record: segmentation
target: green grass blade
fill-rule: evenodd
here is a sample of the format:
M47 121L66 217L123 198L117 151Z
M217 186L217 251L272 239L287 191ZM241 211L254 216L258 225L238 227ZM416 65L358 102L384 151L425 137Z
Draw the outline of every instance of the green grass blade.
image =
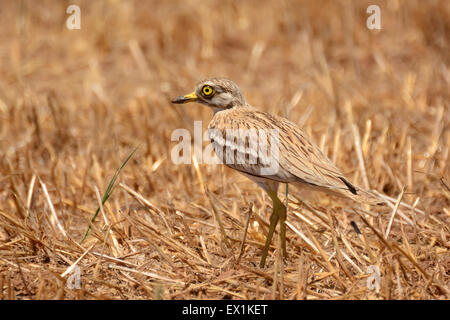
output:
M128 156L118 169L117 169L106 190L102 198L102 204L103 206L112 193L114 189L115 185L115 183L121 171L139 147L138 145ZM92 225L94 222L100 211L100 205L91 219L88 227L83 237L80 242L80 244L86 239L88 235Z

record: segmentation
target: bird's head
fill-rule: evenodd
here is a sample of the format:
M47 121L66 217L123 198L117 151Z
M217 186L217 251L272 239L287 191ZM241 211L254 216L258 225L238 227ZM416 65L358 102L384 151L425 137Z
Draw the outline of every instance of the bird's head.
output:
M222 78L212 78L201 81L197 84L193 92L183 96L180 96L172 100L172 103L176 103L178 104L192 102L198 102L209 106L217 110L221 110L231 108L235 106L242 106L247 105L245 98L236 84L230 80Z

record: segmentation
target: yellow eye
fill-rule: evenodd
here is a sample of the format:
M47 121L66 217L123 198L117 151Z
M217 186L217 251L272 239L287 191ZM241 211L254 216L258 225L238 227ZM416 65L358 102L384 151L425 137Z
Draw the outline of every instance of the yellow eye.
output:
M211 97L215 93L214 89L210 86L208 85L206 85L202 87L202 94L206 97Z

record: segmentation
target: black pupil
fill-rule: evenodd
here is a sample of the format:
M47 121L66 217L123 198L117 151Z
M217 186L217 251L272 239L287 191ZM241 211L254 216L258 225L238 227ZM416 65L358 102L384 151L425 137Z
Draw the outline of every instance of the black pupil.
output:
M210 94L212 90L210 89L212 88L206 87L204 89L204 93L206 94Z

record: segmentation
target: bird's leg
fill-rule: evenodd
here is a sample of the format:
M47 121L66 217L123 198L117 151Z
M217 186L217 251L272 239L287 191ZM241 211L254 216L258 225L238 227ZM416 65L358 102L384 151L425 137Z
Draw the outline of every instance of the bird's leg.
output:
M286 243L286 226L285 222L287 217L288 199L288 186L289 186L286 182L286 194L285 192L286 199L286 203L283 207L282 213L280 217L280 236L283 256L285 257L287 256Z
M273 211L270 217L270 222L269 231L266 240L261 259L260 266L262 268L264 267L269 248L274 231L277 223L279 219L279 217L274 204L273 209Z
M280 200L277 201L280 201L279 215L280 221L279 220L280 226L280 236L282 251L283 257L287 257L286 242L286 226L285 222L287 217L286 206L282 204Z
M261 259L260 266L262 268L264 267L270 244L277 224L280 219L281 224L280 227L280 236L282 247L284 257L286 254L286 243L285 233L286 229L284 221L286 220L286 208L279 199L277 195L276 191L269 190L268 193L272 200L273 204L273 211L270 217L270 222L269 231L266 240L265 247L264 247Z

